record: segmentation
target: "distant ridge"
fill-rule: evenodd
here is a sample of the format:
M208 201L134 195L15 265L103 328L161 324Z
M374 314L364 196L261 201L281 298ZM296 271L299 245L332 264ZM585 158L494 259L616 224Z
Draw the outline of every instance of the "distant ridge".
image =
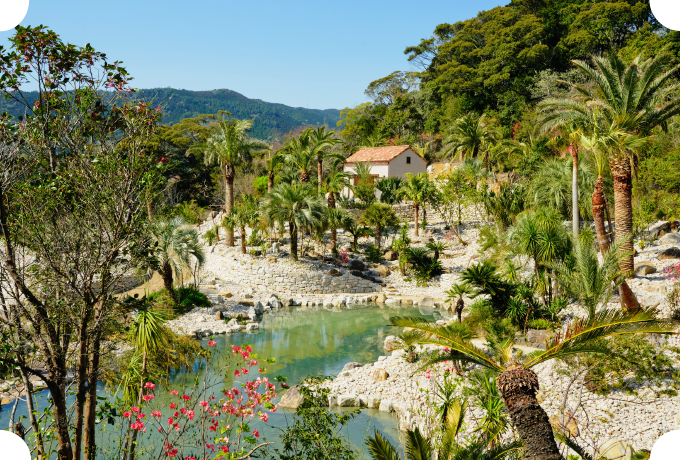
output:
M163 106L163 124L175 124L184 118L197 116L201 114L214 114L221 110L229 111L238 119L254 119L254 125L250 132L251 136L266 140L278 140L286 133L298 127L309 125L319 126L325 123L334 128L340 116L340 111L336 109L328 109L322 110L290 107L283 104L265 102L259 99L250 99L232 90L220 89L209 91L196 91L168 88L139 89L127 98L153 100L155 105L159 103ZM6 111L15 117L23 114L20 106L0 98L0 113ZM37 93L26 92L27 99L37 98Z

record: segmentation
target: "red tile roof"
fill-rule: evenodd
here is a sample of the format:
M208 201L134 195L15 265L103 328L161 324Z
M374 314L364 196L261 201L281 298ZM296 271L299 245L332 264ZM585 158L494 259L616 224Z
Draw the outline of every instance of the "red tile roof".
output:
M369 148L365 148L358 151L346 159L346 163L379 162L389 162L411 147L409 145L401 145L397 146L393 146Z

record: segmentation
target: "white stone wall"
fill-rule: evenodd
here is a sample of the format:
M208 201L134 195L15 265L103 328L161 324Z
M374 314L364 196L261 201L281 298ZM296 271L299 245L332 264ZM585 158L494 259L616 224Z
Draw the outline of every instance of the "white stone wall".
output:
M375 283L353 276L347 270L339 269L341 276L331 276L325 271L280 260L275 263L258 262L251 264L247 262L243 263L233 260L222 264L223 268L222 272L224 277L234 283L242 285L251 286L256 289L265 290L278 293L307 294L358 293L381 292L383 287Z

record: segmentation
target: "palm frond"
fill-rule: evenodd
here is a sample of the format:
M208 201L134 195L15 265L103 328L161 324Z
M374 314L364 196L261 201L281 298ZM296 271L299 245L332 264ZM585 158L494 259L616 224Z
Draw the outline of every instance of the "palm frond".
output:
M419 427L414 430L409 430L407 433L407 441L406 450L409 460L432 460L432 448L428 439L420 432Z
M369 450L374 460L400 460L397 452L390 442L385 439L377 430L373 437L368 439L368 444Z

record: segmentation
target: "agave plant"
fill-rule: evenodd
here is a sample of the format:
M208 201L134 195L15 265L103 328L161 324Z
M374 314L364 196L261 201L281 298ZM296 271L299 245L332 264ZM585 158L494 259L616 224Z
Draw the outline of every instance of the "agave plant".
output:
M536 394L539 389L538 375L533 371L534 366L571 355L590 353L598 353L606 356L615 353L608 346L607 338L620 335L653 333L670 334L679 328L680 322L668 319L659 319L657 309L649 308L634 312L606 309L584 319L578 319L569 324L566 329L546 341L546 350L530 354L525 357L516 357L512 354L514 337L509 337L500 343L491 344L491 355L461 337L459 331L449 325L440 325L418 317L392 317L389 322L392 326L412 328L401 335L401 346L405 347L420 344L429 344L450 348L450 353L431 359L426 365L456 359L476 364L481 367L492 370L496 375L497 387L504 401L512 423L523 443L523 460L562 460L548 416L536 399Z

